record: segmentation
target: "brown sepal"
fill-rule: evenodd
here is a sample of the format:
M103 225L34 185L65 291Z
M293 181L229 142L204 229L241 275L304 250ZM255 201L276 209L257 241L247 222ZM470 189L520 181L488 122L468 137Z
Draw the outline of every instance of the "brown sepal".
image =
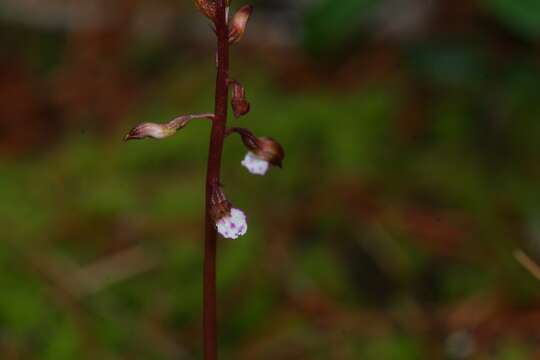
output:
M250 104L248 100L247 102L245 89L239 82L235 81L231 81L232 87L232 93L231 104L233 111L234 117L238 118L247 114L250 110Z
M211 202L210 215L216 222L220 219L224 217L229 215L232 205L227 199L220 185L215 185L212 187Z

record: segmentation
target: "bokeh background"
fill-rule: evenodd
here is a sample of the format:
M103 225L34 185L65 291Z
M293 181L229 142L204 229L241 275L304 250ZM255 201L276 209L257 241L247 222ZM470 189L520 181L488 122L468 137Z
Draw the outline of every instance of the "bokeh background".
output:
M243 239L219 242L220 347L223 359L532 359L540 357L540 281L534 259L540 259L540 2L533 0L254 0L255 10L246 39L233 49L231 74L246 86L253 112L231 123L280 140L288 153L282 170L273 170L265 177L250 176L239 164L245 152L238 138L229 139L225 149L223 179L228 197L249 215L249 232ZM201 359L201 294L203 193L209 124L199 120L165 141L121 142L128 129L143 121L164 122L180 114L212 111L214 84L214 38L208 23L188 0L1 0L0 9L0 359Z

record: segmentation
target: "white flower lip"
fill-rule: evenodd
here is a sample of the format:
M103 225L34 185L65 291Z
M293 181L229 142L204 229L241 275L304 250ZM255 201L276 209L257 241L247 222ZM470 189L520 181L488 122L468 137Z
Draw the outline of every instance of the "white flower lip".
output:
M216 226L219 233L225 238L231 239L235 239L239 237L244 235L247 231L247 219L245 215L240 209L232 208L229 215L224 217L220 219L216 222Z
M241 163L244 167L248 169L249 172L255 175L261 175L261 176L265 175L269 168L269 162L257 156L252 152L248 152L245 157Z

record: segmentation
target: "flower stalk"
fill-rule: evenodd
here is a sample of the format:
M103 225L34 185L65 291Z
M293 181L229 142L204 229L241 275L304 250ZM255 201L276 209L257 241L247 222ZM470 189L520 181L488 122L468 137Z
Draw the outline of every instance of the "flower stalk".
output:
M204 360L217 360L217 320L216 277L217 229L212 214L212 194L214 189L220 182L221 161L225 136L228 111L228 85L229 63L229 30L227 22L226 0L216 0L216 16L214 21L217 39L217 73L215 91L215 114L212 125L207 166L205 218L205 239L203 273L203 330Z
M227 136L233 133L239 134L243 143L248 150L248 152L241 164L248 169L249 172L255 175L265 175L271 165L276 166L281 168L285 153L283 147L274 139L267 137L257 137L248 129L236 127L232 127L227 130Z
M284 156L283 147L276 141L267 137L257 137L248 129L235 127L227 128L229 96L229 88L232 88L231 105L236 118L247 115L250 110L250 104L246 97L245 88L237 81L229 78L229 46L240 41L244 35L253 7L249 5L242 6L229 23L228 19L230 0L195 0L195 3L201 12L212 21L213 29L217 37L215 100L213 113L182 115L166 123L143 123L135 127L125 136L124 140L138 140L147 138L162 139L172 136L194 119L207 119L212 121L206 176L205 227L203 274L203 351L205 360L216 360L218 355L217 322L216 279L217 239L218 232L224 239L235 239L246 234L248 228L247 217L242 210L234 208L223 192L220 177L223 148L225 138L232 133L237 133L249 151L241 164L253 174L264 175L271 165L280 167Z

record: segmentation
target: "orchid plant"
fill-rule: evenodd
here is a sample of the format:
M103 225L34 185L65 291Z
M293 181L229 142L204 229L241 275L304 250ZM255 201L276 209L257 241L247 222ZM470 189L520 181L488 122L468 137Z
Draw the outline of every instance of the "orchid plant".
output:
M234 133L238 134L248 151L241 163L251 174L265 175L272 165L281 167L284 156L284 150L278 142L268 137L257 137L249 129L236 127L227 127L229 93L231 93L231 106L235 117L239 118L249 113L251 107L246 97L246 90L240 83L229 76L229 46L238 43L244 36L247 24L253 10L252 5L244 5L229 19L230 0L194 0L197 7L211 22L217 38L215 108L213 113L190 114L180 116L166 123L142 123L131 130L125 137L126 141L146 138L159 139L170 137L196 119L204 119L212 121L207 169L205 219L205 238L203 300L203 325L204 359L209 360L217 359L216 275L216 246L218 232L223 238L235 239L246 234L248 227L247 218L242 210L234 208L223 192L220 173L224 139Z

